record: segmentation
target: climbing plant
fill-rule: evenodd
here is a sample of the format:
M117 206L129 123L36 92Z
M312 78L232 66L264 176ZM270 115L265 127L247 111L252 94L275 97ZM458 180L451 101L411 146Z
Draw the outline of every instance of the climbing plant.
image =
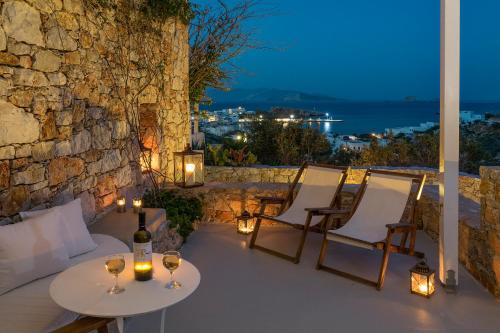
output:
M158 22L163 22L171 18L177 18L184 23L187 24L194 18L194 13L193 6L190 1L186 0L144 0L140 1L136 0L87 0L87 4L96 8L112 9L116 10L121 6L128 6L132 5L136 7L138 11L142 14L144 19L151 19Z
M110 97L117 101L125 112L131 135L130 145L134 158L147 172L154 193L159 193L161 183L168 178L165 170L153 169L152 149L159 154L160 143L167 141L170 134L161 126L169 111L166 90L169 82L168 69L174 62L175 54L170 51L182 30L177 28L171 33L165 33L171 26L189 22L193 14L190 2L185 0L85 0L86 17L90 24L100 31L100 38L105 40L105 48L100 51L103 75L110 84L111 88ZM148 122L148 129L144 129L144 111L141 107L145 96L156 96L156 121ZM150 145L145 147L146 141Z

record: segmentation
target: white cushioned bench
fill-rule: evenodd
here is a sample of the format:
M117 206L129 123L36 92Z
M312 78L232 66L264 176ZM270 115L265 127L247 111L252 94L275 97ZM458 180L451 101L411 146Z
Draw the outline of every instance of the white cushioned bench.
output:
M49 293L49 287L51 283L58 274L54 274L31 282L8 292L0 296L0 332L13 333L28 333L49 332L55 329L68 324L78 318L77 314L66 310L60 307L51 300ZM70 258L70 265L72 266L85 261L99 257L117 253L130 252L129 248L121 241L111 236L100 234L92 234L91 237L98 246L95 250ZM79 288L76 284L74 287Z

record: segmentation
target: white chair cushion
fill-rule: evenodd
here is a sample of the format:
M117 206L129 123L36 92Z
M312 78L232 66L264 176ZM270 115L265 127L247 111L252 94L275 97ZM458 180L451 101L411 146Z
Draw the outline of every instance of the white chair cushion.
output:
M305 171L304 181L300 186L297 196L290 207L282 214L275 218L293 224L304 225L306 221L308 213L305 209L310 208L329 207L333 200L343 174L343 170L314 166L309 166ZM321 222L323 218L322 216L314 216L311 220L310 225L313 226Z
M378 174L372 174L368 180L366 189L356 210L353 215L345 225L338 229L329 231L328 239L355 245L352 241L342 239L343 236L353 239L357 239L369 243L374 243L382 241L386 238L387 232L386 224L399 223L404 212L412 187L412 178L394 175Z
M61 217L59 211L52 211L44 215L32 218L27 221L3 226L0 227L0 295L14 288L32 281L55 273L63 270L69 266L69 256L63 240Z
M62 218L64 241L70 257L72 257L94 250L97 246L91 237L83 218L80 198L79 198L64 205L42 210L22 212L20 214L23 220L29 219L33 217L42 215L48 212L56 210L60 212Z
M55 274L32 282L0 296L0 332L33 333L48 332L70 323L78 318L78 314L66 310L60 307L50 298L49 291L50 284L57 275ZM81 262L92 259L117 253L130 252L129 248L122 242L117 239L107 235L92 234L93 241L97 244L97 248L92 251L70 259L69 262L70 266L75 265Z

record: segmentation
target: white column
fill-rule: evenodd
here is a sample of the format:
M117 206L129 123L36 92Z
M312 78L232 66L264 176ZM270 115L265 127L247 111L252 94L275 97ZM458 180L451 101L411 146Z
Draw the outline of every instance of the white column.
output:
M440 109L440 163L439 167L440 177L439 191L441 207L439 229L439 277L442 283L446 283L447 271L452 269L457 275L458 271L458 203L459 141L459 116L460 72L460 0L441 0L441 34Z

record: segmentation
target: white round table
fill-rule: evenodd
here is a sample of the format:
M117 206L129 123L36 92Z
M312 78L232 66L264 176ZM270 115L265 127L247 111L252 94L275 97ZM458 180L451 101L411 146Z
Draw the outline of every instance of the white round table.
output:
M85 315L97 317L116 318L119 330L123 333L123 318L135 316L152 312L162 310L160 330L164 333L164 318L166 308L188 297L198 286L200 282L200 274L196 267L189 262L183 259L179 267L174 274L174 279L183 285L178 289L168 289L164 287L170 278L170 274L164 267L162 263L162 254L153 253L153 263L154 271L152 280L144 282L135 281L133 269L133 253L124 253L125 263L125 269L119 276L118 282L120 286L126 288L122 294L111 295L106 292L114 284L114 276L108 273L105 268L105 257L90 260L71 267L59 274L50 285L50 296L60 306L68 310Z

